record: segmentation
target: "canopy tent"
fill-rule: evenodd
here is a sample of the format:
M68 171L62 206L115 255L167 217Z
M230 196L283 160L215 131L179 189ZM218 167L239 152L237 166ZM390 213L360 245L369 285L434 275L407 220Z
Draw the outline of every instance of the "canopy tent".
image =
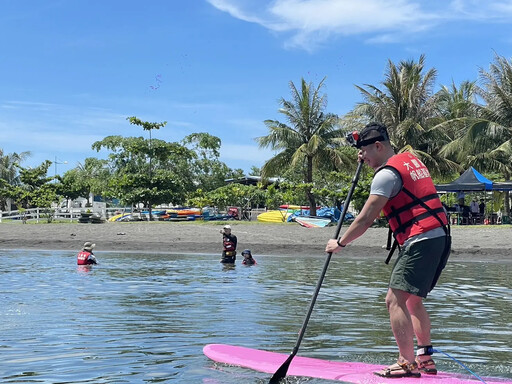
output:
M458 178L452 182L447 184L441 184L435 185L438 192L478 191L489 191L493 190L493 182L485 177L472 167L470 167Z
M494 182L493 185L493 190L498 191L512 191L512 181L505 181L503 182Z

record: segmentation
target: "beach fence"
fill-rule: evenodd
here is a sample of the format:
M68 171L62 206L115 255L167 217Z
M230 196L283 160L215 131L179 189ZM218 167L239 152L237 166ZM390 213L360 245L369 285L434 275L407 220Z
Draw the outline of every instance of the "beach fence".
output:
M28 209L7 211L0 211L0 223L4 221L20 221L24 223L29 222L34 222L38 223L41 221L48 221L48 219L53 220L59 219L72 221L77 220L81 213L79 209L75 210L71 210L68 212L62 212L58 210L51 208L32 208Z
M31 222L39 223L41 221L43 222L56 220L61 221L78 222L82 215L83 214L96 211L102 217L106 219L113 216L119 212L119 208L103 208L100 210L91 210L87 208L56 209L54 208L31 208L29 209L7 211L0 211L0 223L11 221L19 221L24 223Z
M35 208L6 211L0 211L0 223L5 222L12 222L19 221L25 223L30 222L35 223L51 221L86 222L80 220L93 213L97 213L101 218L107 221L112 217L132 213L132 207L127 207L107 208L101 203L97 205L93 204L93 207L83 208ZM260 213L265 212L266 208L241 209L241 214L237 219L244 220L255 221ZM139 214L143 217L146 215Z

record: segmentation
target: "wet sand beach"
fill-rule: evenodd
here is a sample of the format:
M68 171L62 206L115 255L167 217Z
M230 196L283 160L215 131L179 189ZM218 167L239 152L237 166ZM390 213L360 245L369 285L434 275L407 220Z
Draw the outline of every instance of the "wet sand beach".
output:
M0 223L0 249L69 250L74 252L80 250L85 241L93 241L96 245L96 253L104 251L113 251L220 254L222 248L220 230L225 222L109 222L101 224L60 223L41 224ZM230 221L232 231L238 238L238 253L247 248L251 249L254 255L265 256L295 255L300 256L325 256L324 249L327 240L335 234L336 227L316 228L304 228L295 223L274 224ZM512 226L508 225L499 226L452 226L453 240L452 259L459 259L481 261L512 261ZM388 230L384 228L370 228L365 234L341 252L348 257L373 257L386 259L387 252L383 247L386 243Z

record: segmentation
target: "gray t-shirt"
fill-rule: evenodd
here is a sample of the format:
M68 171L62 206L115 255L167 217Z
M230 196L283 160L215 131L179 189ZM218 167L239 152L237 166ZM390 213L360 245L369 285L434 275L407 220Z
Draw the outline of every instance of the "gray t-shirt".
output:
M398 171L392 168L384 168L377 172L372 181L370 192L370 195L377 195L386 197L389 199L395 197L400 191L402 189L403 183ZM428 239L444 236L445 233L442 227L439 227L434 229L407 239L403 246L408 246L415 242Z
M400 176L397 171L391 168L384 168L376 173L373 179L371 186L370 194L375 195L383 196L389 199L395 197L399 193L401 189L403 184Z

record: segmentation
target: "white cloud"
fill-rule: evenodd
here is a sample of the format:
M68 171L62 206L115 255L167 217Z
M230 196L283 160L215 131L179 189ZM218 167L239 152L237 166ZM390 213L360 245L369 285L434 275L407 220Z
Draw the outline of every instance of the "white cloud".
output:
M11 151L30 151L34 153L42 151L57 152L90 152L92 143L102 140L105 136L119 132L121 125L125 132L129 127L125 116L103 109L68 105L26 101L4 101L1 107L5 113L0 124L3 145L9 148L15 148Z
M241 1L219 0L206 0L216 8L220 10L228 13L232 16L238 19L250 22L261 24L265 24L265 21L254 15L249 14L253 9L247 11L244 9L250 8L251 1ZM260 5L264 2L259 2Z
M370 42L383 42L396 41L398 36L402 39L420 31L427 30L440 23L447 23L458 20L478 20L505 21L512 17L512 2L508 0L491 0L484 2L477 0L454 0L450 2L439 0L425 2L406 0L366 0L356 2L352 0L277 0L273 1L251 0L206 0L213 6L238 19L259 24L272 31L292 33L291 37L287 40L286 45L300 47L307 50L311 50L332 36L354 36L361 35Z
M414 23L427 17L415 3L409 3L405 0L389 0L385 1L373 0L367 0L360 2L355 2L351 0L334 1L330 0L311 0L307 1L295 0L280 0L271 8L271 12L281 19L285 20L291 28L304 31L314 31L329 30L344 34L356 34L366 32L393 29L405 25Z
M91 145L96 141L101 140L105 137L99 134L95 135L78 131L69 132L53 130L49 127L45 126L23 123L12 123L4 123L0 124L0 129L3 133L3 143L16 148L14 151L30 151L34 153L42 150L53 152L87 152L91 151Z
M451 11L449 17L453 19L485 20L510 22L510 17L512 17L512 1L508 0L492 0L484 2L477 0L454 0L450 3Z
M238 131L242 131L252 133L255 137L259 135L263 135L268 133L268 130L264 124L263 120L250 119L246 118L238 118L236 119L231 119L226 121L226 125L227 124L231 126Z

